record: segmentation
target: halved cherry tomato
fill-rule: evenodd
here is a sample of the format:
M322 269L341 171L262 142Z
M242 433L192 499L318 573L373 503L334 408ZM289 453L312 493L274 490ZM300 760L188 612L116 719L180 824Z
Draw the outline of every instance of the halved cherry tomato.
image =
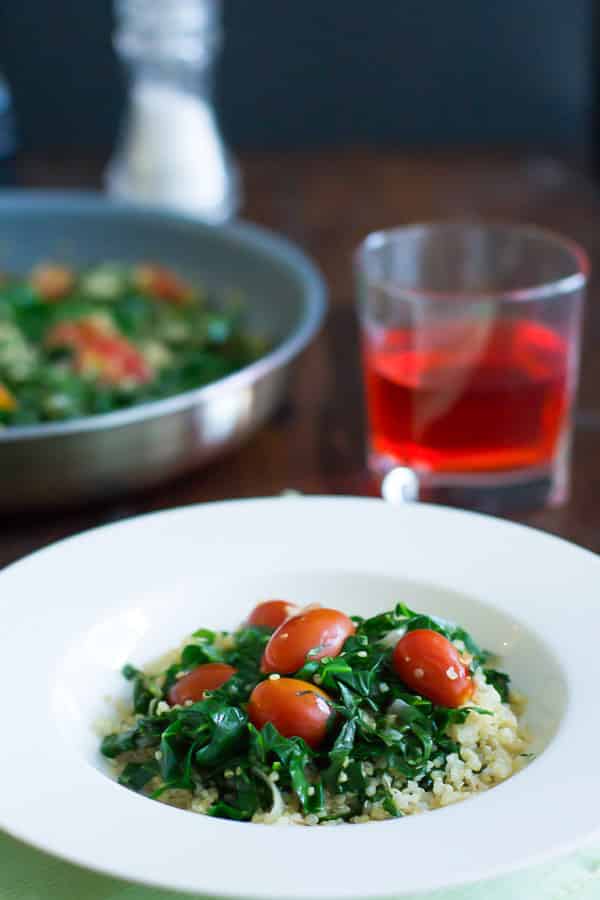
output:
M50 263L44 263L35 267L30 274L30 282L32 286L44 300L53 301L58 300L67 295L73 288L75 284L75 276L72 270L64 266Z
M9 412L14 411L17 407L17 403L16 399L6 386L0 383L0 411Z
M153 376L152 369L140 351L122 335L109 321L92 316L78 320L58 322L45 338L48 347L67 347L74 351L76 368L81 373L97 377L102 382L113 385L132 384L142 384L151 380Z
M177 305L185 305L191 298L193 293L191 287L171 270L165 267L155 264L145 263L136 268L133 276L134 282L139 289L158 298Z
M327 656L335 657L340 653L347 638L355 633L356 627L349 617L337 610L318 607L302 612L281 624L272 635L266 646L261 663L261 671L268 673L274 672L289 674L297 671L305 664L308 652L314 650L310 658L317 660Z
M472 679L456 648L446 637L435 631L427 629L418 629L408 632L398 641L393 654L393 666L397 674L408 687L438 705L453 708L463 705L472 696L474 688Z
M175 682L168 693L168 700L171 705L181 704L189 700L197 702L205 699L205 692L217 689L227 682L237 671L234 667L223 663L207 663L199 666Z
M283 737L297 736L304 739L308 745L317 748L326 736L328 723L333 711L329 703L330 699L328 695L314 684L298 679L272 677L258 684L252 692L248 705L248 715L251 722L260 730L267 722L271 722Z
M247 620L247 625L266 627L266 628L275 629L285 621L299 612L299 606L284 600L268 600L258 604L254 609Z

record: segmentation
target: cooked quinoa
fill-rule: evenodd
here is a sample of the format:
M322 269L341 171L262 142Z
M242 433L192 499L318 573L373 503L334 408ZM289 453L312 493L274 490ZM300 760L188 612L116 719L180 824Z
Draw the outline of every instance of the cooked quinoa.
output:
M266 824L330 825L344 822L364 823L409 815L455 803L504 781L526 764L528 740L519 719L525 702L508 689L508 676L488 667L489 657L464 630L453 624L416 613L401 604L394 611L369 619L346 619L354 630L340 645L339 652L321 653L327 641L304 656L304 664L292 673L266 671L272 640L295 638L294 620L319 615L301 610L276 629L244 623L234 634L199 631L143 673L128 665L123 672L134 686L134 708L120 707L113 720L101 723L102 749L120 783L160 801L193 812ZM288 723L291 710L275 705L266 723L257 716L257 688L277 698L291 674L301 688L290 695L292 703L309 702L313 719L326 709L326 731L304 731L305 741ZM448 706L429 700L426 694L436 691L431 654L418 661L419 642L433 642L455 662L442 671ZM178 703L195 678L222 670L224 681L212 689ZM410 666L422 695L397 674L405 635L411 635Z

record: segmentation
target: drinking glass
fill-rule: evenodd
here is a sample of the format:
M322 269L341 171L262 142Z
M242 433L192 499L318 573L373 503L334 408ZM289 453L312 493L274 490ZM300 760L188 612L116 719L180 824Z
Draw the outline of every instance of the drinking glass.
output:
M590 262L578 245L546 230L532 226L439 223L402 227L370 234L356 252L356 268L369 434L369 467L378 478L403 471L418 483L419 498L496 512L559 504L568 496L571 417L578 373L582 309Z

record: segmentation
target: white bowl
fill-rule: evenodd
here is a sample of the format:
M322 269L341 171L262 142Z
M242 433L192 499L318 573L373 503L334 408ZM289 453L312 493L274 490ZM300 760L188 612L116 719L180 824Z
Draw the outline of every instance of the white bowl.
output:
M600 559L563 541L495 519L421 505L394 508L374 500L313 498L230 502L159 513L93 531L44 550L0 573L1 680L6 696L0 763L3 779L0 825L16 837L80 865L143 883L202 894L242 898L333 898L398 896L490 877L572 849L600 825L600 786L596 758L600 735L596 689L599 680ZM282 596L301 603L317 601L355 613L375 613L403 600L414 608L455 619L469 629L480 643L503 654L502 665L529 699L527 720L535 736L536 759L505 783L455 806L383 823L316 828L253 825L195 815L148 800L118 785L105 774L92 724L105 711L107 695L125 694L118 671L126 660L142 666L198 626L234 628L259 597Z

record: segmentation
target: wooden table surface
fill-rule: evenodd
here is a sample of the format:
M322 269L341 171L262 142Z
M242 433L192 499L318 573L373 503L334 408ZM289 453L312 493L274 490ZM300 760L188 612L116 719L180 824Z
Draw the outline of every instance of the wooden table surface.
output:
M364 422L353 303L352 250L370 230L413 221L460 218L531 222L552 228L582 243L600 272L600 201L593 186L582 173L552 158L498 154L407 155L343 150L319 155L293 154L246 157L242 162L246 200L243 216L280 232L299 244L317 261L329 285L331 308L325 330L300 361L288 404L247 446L224 460L148 494L88 509L0 520L0 566L49 542L89 527L142 512L201 501L274 494L290 487L308 493L368 493L371 489L364 467ZM522 521L563 536L600 552L600 279L591 279L586 318L581 385L576 419L571 500L562 508L536 511L517 517ZM22 159L19 164L20 181L29 186L98 187L102 160Z

